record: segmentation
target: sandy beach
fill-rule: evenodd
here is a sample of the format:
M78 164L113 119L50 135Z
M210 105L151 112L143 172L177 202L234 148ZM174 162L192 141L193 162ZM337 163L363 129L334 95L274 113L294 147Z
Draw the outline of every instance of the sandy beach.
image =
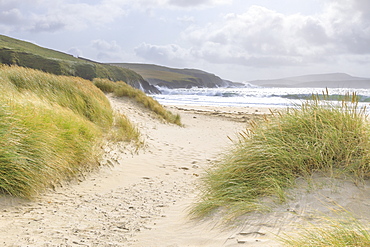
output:
M45 192L31 201L4 196L0 197L0 246L129 246L144 247L223 246L282 246L277 237L296 231L303 225L320 222L321 216L332 216L337 217L339 213L347 211L362 220L370 221L370 182L356 184L350 180L315 177L311 184L298 180L298 187L289 193L289 200L283 204L267 201L272 207L271 212L247 214L228 224L220 224L219 216L199 220L189 219L188 210L194 202L199 191L197 187L203 173L231 147L232 143L229 138L234 139L238 132L245 129L249 120L271 112L266 108L204 107L174 106L167 107L175 113L180 113L184 127L164 123L156 118L152 114L126 99L110 98L113 108L127 116L139 127L145 146L137 152L134 147L123 143L106 143L102 148L103 156L101 169L88 174L76 181Z

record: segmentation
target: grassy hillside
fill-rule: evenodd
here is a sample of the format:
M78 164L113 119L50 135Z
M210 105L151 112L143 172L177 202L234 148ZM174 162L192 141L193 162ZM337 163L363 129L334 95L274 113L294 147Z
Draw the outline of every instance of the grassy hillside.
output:
M160 86L168 87L169 83L173 87L193 87L197 86L197 78L192 76L182 74L170 71L165 70L158 66L146 66L139 65L135 66L130 66L131 69L145 78L153 84Z
M33 53L46 58L46 57L69 61L74 62L79 62L79 59L76 58L71 55L45 48L36 45L31 43L12 38L2 35L0 35L0 47L2 50L5 49L14 51L18 52L29 53Z
M132 124L123 116L114 114L109 102L101 90L95 87L91 81L76 77L58 76L39 71L15 66L11 67L2 65L0 69L0 192L16 196L31 197L47 187L73 177L80 173L98 165L96 161L97 155L96 149L103 137L116 133L115 140L138 140L138 136Z
M0 34L0 63L10 65L16 65L40 70L57 75L64 75L77 76L86 79L91 80L95 78L106 78L115 81L123 81L136 88L144 89L147 93L160 93L156 88L152 86L138 74L131 70L116 66L112 66L74 57L64 53L41 47L31 43L15 39Z
M147 64L118 63L114 63L110 65L119 66L125 68L133 70L142 76L146 80L151 83L151 84L169 88L180 88L203 87L214 87L227 86L231 86L234 84L232 82L226 81L217 76L213 74L208 73L204 71L193 69L178 69L170 68L162 66Z

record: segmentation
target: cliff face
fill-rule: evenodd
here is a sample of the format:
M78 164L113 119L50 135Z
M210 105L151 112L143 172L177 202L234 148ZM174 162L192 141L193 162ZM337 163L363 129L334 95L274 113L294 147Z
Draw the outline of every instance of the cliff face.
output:
M211 88L216 87L226 87L235 86L235 84L229 81L224 80L214 74L208 73L204 71L193 69L178 69L170 68L162 66L146 64L115 63L113 65L133 70L142 76L146 80L151 84L161 87L172 88L180 88L203 87L207 87Z
M90 80L97 78L106 78L115 81L123 81L134 87L142 90L147 93L157 94L161 92L154 86L149 84L143 77L131 70L120 67L103 64L81 58L76 58L70 55L60 52L40 47L31 43L7 37L7 36L0 35L0 64L15 65L31 68L58 75L78 76Z

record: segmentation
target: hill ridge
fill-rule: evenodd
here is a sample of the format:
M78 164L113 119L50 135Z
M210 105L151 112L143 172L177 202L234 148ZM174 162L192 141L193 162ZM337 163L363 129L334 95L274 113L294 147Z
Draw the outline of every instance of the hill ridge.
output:
M254 85L268 87L321 87L336 88L340 87L347 88L370 88L370 78L355 77L345 73L338 73L312 74L298 76L288 77L276 79L258 80L248 81Z
M227 87L240 86L239 84L223 79L216 75L199 69L183 68L182 69L176 68L172 68L160 65L151 64L131 63L110 63L110 65L118 66L134 70L150 83L159 87L174 88L208 87L210 88L219 87Z
M91 80L95 78L105 78L114 81L123 81L136 88L144 90L147 93L160 93L160 91L155 87L151 85L138 74L131 70L105 64L95 62L90 60L77 58L65 53L42 47L27 41L18 40L4 35L0 35L0 64L13 65L35 69L58 75L76 76Z

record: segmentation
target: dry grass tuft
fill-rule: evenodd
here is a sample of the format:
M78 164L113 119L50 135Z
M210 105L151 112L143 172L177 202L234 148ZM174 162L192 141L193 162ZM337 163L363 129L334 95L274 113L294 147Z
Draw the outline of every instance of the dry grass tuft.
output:
M357 220L353 218L342 220L335 219L329 218L325 218L323 223L319 225L311 225L311 227L307 227L301 231L297 233L294 237L285 235L285 236L279 238L282 243L286 246L290 246L294 247L298 246L303 247L325 247L329 246L338 247L346 247L350 246L357 247L361 247L370 246L370 234L369 229Z
M260 197L271 196L277 197L281 201L285 200L285 189L293 186L296 178L310 176L313 172L318 172L333 176L343 174L350 174L360 180L370 176L370 128L367 120L366 109L358 107L357 98L355 94L344 97L343 101L338 103L324 99L329 95L324 93L322 97L315 95L311 99L288 111L283 111L257 124L252 123L250 128L240 134L240 138L237 142L234 149L225 156L222 161L214 166L203 179L203 193L199 201L192 210L192 214L196 216L206 215L218 207L224 208L232 215L237 215L256 210L265 209L264 205L259 202Z
M146 108L154 112L161 118L167 121L167 122L176 124L181 126L181 120L180 115L176 114L176 115L172 114L171 112L167 110L157 101L151 97L147 96L145 93L138 89L132 87L123 82L113 82L109 80L105 79L94 79L94 84L104 92L107 93L112 93L118 97L128 97L133 99L137 102L141 104Z

